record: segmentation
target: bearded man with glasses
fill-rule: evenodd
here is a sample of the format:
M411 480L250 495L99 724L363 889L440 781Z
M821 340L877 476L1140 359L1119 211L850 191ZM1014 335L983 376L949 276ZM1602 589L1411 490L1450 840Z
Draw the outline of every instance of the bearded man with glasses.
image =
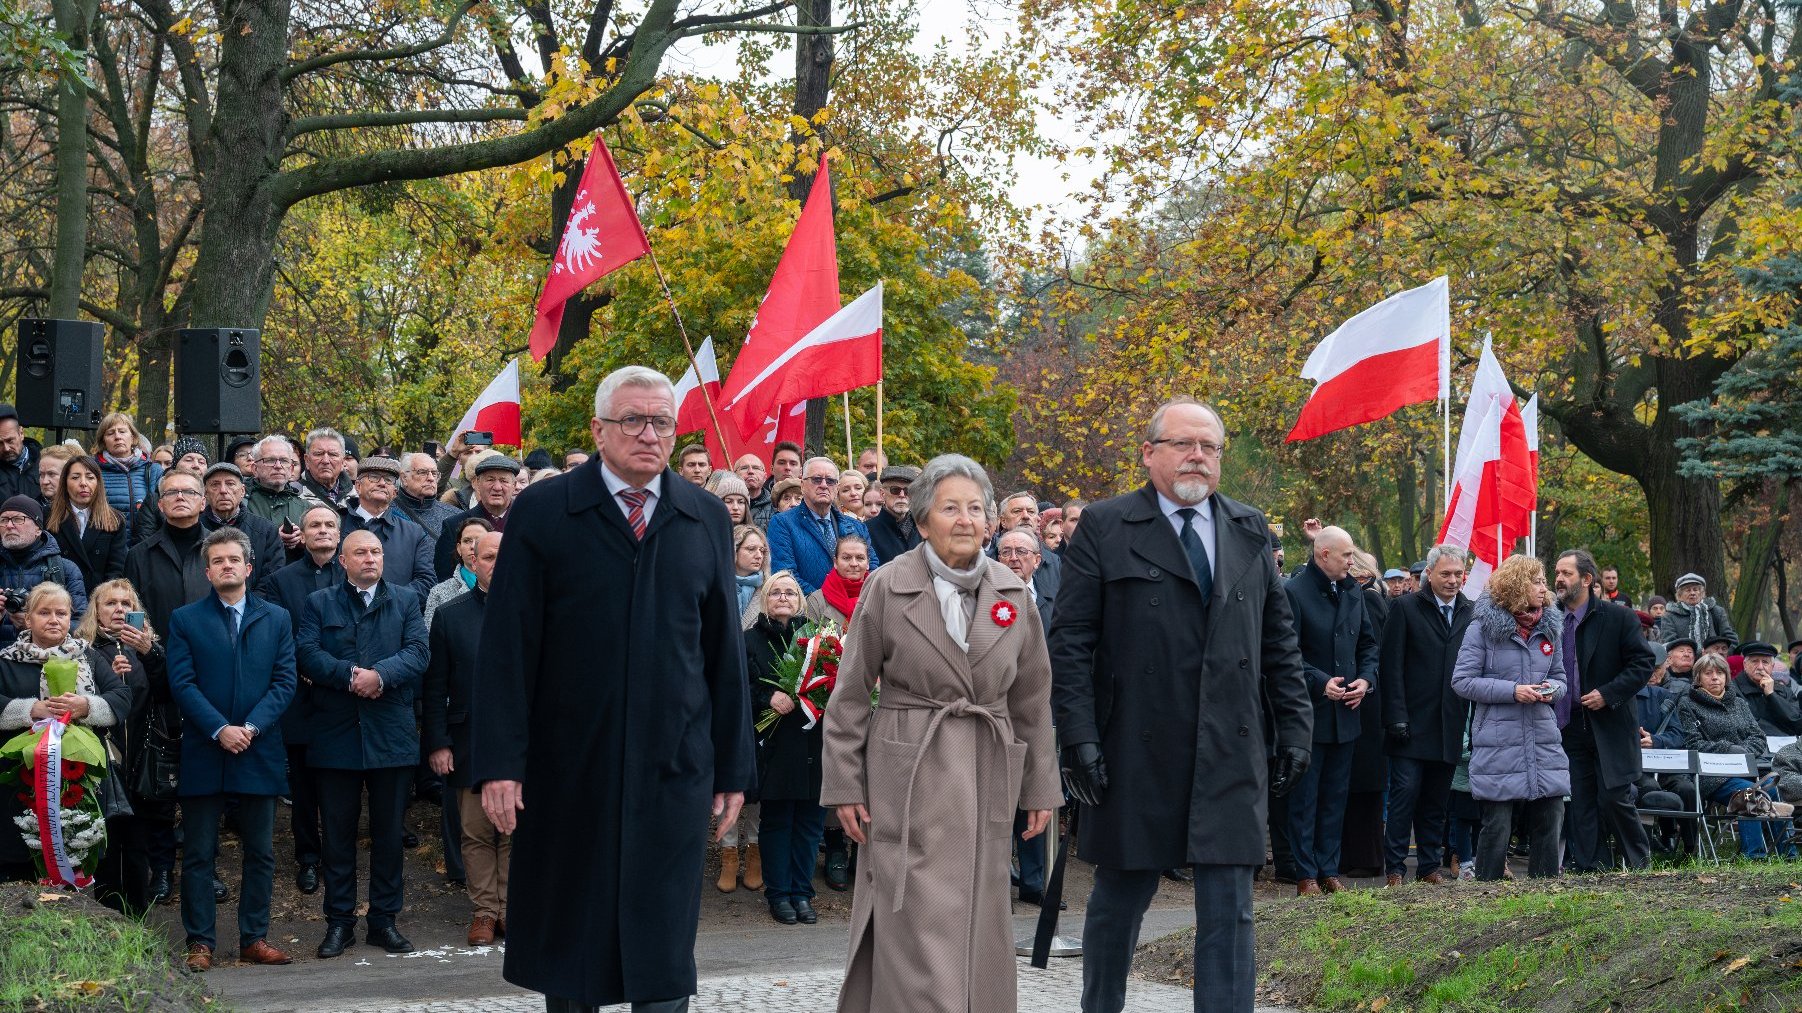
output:
M870 545L870 534L864 522L847 514L838 508L836 493L840 469L829 457L815 457L806 461L802 467L803 503L771 518L768 533L772 571L785 569L795 574L806 595L818 590L832 567L836 543L841 536L854 534ZM880 564L878 551L872 545L869 564L872 571Z

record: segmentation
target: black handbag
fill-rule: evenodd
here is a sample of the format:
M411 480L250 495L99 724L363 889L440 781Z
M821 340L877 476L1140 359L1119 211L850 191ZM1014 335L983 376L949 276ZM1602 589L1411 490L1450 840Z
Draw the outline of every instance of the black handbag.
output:
M175 801L179 785L181 738L178 722L172 731L159 708L153 708L145 727L145 736L130 783L135 794L144 799L156 801Z

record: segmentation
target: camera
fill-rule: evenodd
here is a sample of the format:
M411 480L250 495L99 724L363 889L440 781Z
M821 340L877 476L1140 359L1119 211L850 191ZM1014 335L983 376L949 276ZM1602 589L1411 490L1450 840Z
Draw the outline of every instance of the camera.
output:
M8 613L20 613L24 611L29 594L29 590L16 588L0 588L0 603Z

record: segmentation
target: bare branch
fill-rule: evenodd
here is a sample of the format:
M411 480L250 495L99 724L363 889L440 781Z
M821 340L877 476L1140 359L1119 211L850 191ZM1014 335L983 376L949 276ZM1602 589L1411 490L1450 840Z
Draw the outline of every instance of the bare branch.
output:
M299 76L344 62L357 61L371 62L404 59L430 52L453 42L458 28L465 15L477 5L478 0L465 0L450 18L441 34L412 45L375 49L346 50L321 54L289 64L280 73L281 80L285 83Z
M528 110L521 108L499 108L495 109L445 109L378 111L298 117L291 122L287 135L291 139L311 132L430 123L475 123L505 120L523 121L528 118Z

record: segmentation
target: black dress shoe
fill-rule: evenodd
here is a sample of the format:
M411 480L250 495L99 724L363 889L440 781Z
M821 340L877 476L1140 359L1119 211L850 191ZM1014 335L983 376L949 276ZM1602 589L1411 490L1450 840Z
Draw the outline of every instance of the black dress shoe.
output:
M1181 883L1194 883L1192 870L1185 868L1179 867L1166 870L1163 872L1164 877L1173 881Z
M1042 892L1022 888L1019 894L1019 899L1021 903L1042 907L1044 898ZM1059 911L1068 910L1068 904L1060 900Z
M168 903L173 898L173 889L172 874L169 870L154 871L151 876L148 895L148 903L152 905Z
M391 953L414 953L415 947L391 925L380 928L372 928L367 931L366 942L370 945L379 947Z
M316 865L306 864L298 868L295 880L297 889L302 893L308 895L315 894L319 887L318 869Z
M772 918L782 924L789 925L798 924L799 918L795 907L788 899L778 899L770 902L770 910Z
M825 859L825 880L830 889L841 892L848 890L850 885L850 875L849 868L850 860L848 850L828 850Z
M216 875L213 881L213 892L216 903L223 903L229 898L230 894L229 888L225 882Z
M329 926L322 942L316 952L317 958L326 959L341 955L349 945L355 941L353 927L335 924Z
M796 917L800 923L812 925L818 923L818 915L808 898L796 898L792 905Z
M416 834L409 830L403 833L402 842L405 849L414 849L420 847L420 839Z

